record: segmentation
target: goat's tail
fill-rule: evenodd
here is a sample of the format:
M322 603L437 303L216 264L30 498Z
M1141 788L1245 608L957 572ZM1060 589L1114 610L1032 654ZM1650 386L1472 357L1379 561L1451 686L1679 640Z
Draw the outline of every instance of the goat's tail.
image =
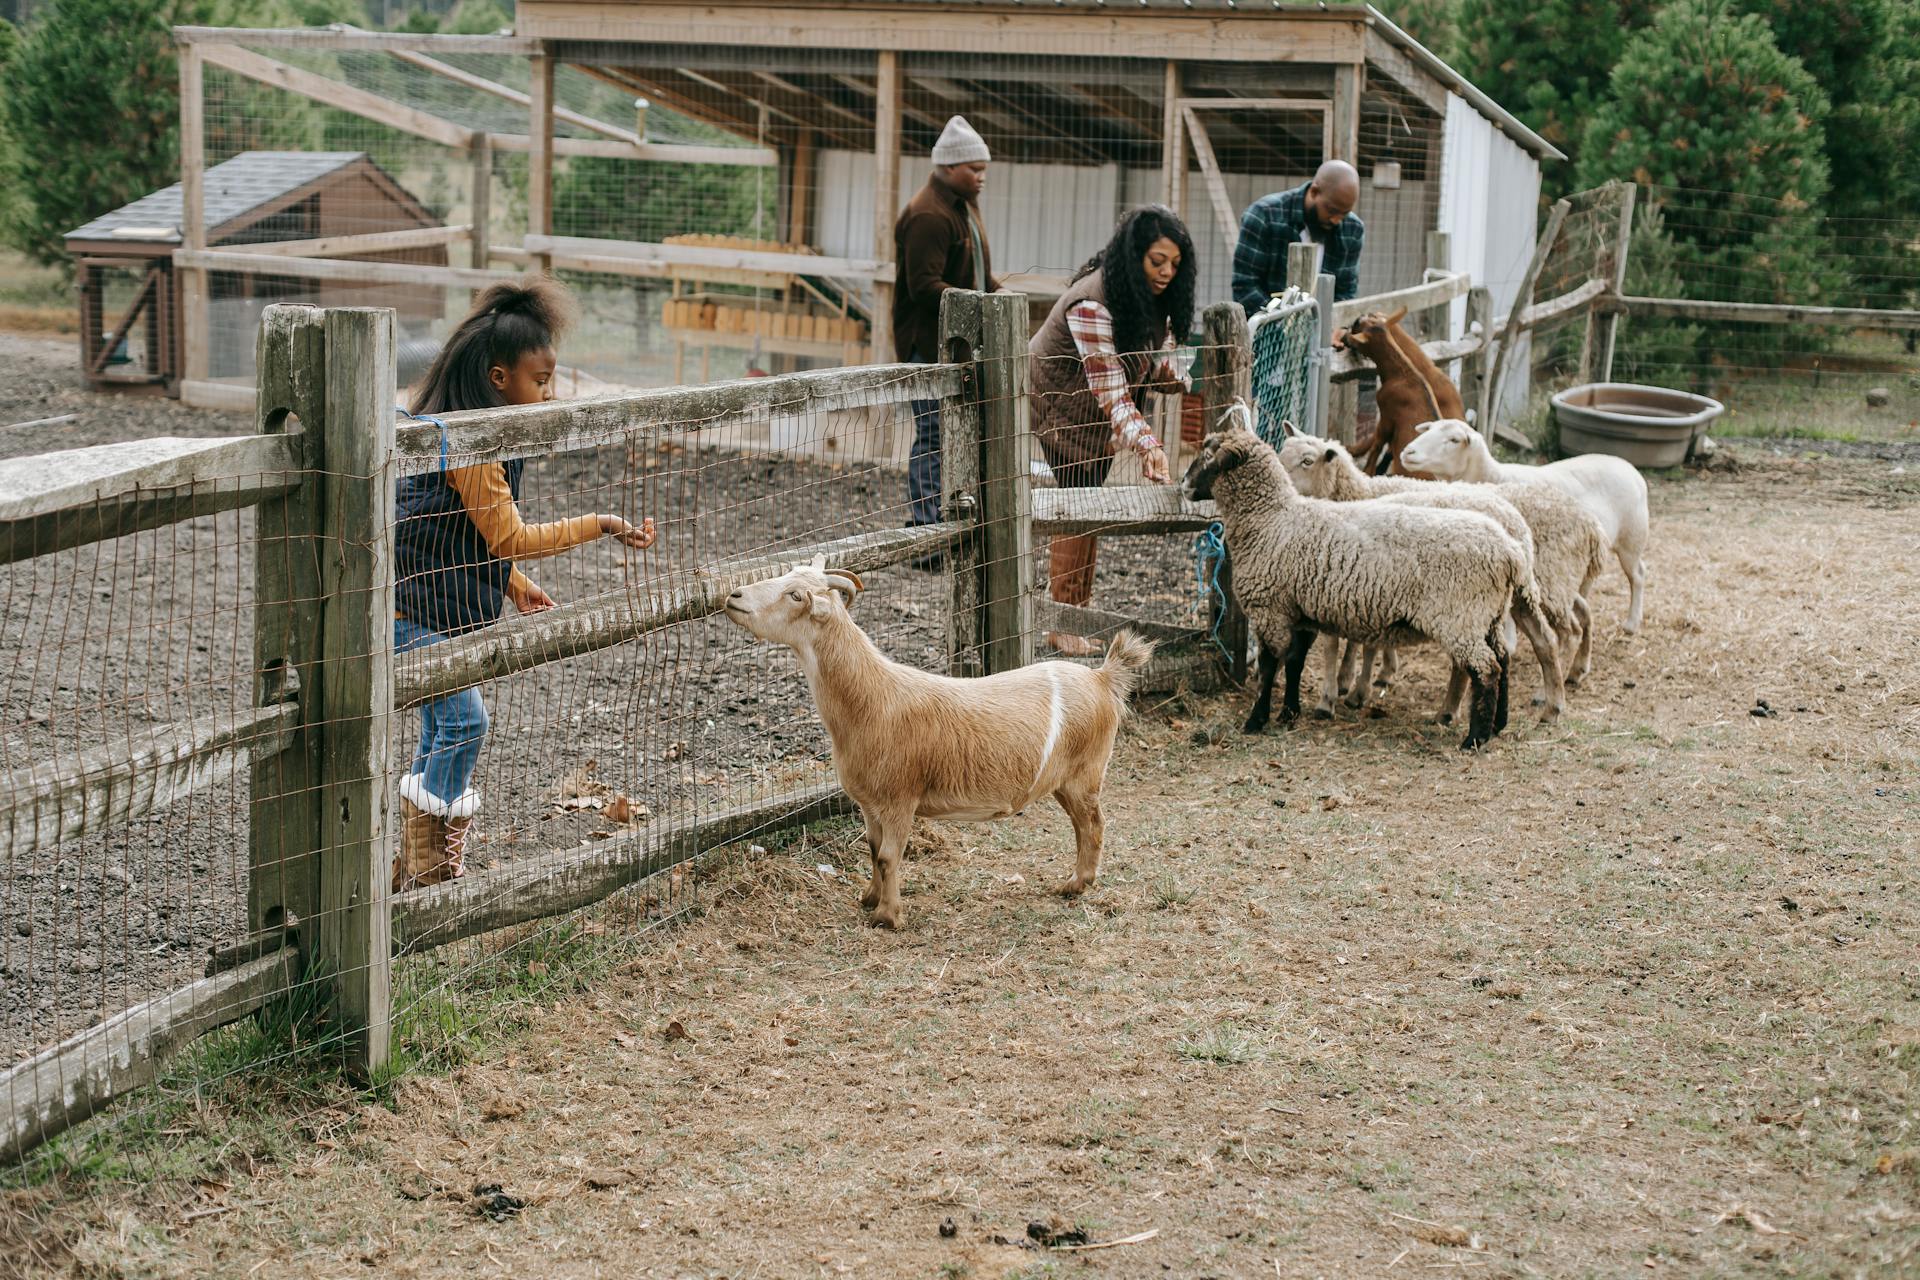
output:
M1105 659L1098 672L1105 677L1117 701L1124 710L1141 672L1151 659L1156 647L1154 642L1138 635L1129 629L1122 629L1109 640Z

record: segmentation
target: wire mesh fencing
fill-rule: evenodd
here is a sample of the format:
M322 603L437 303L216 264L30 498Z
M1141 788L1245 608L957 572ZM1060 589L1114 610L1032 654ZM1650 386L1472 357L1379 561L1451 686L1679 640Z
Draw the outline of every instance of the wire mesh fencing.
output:
M1309 434L1317 429L1314 398L1318 391L1314 375L1315 362L1325 358L1318 345L1320 322L1319 309L1314 299L1295 290L1280 298L1249 320L1252 355L1252 382L1258 434L1269 443L1279 448L1285 423Z

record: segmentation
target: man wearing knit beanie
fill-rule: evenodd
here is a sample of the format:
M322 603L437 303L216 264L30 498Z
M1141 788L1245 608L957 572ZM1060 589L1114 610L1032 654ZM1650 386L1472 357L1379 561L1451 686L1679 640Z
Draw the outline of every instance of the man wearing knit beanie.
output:
M977 201L984 184L990 156L986 143L961 115L950 118L930 154L934 167L925 186L906 205L895 226L897 276L892 316L895 350L899 357L919 362L939 361L939 314L941 293L955 287L991 293L1000 287L991 274L990 256ZM913 401L916 429L909 465L910 525L937 522L941 486L939 401ZM914 563L916 568L939 568L938 554Z

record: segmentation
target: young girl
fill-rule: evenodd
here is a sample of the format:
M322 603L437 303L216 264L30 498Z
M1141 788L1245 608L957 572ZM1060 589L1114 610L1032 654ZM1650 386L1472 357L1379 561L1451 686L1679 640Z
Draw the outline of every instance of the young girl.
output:
M593 514L533 526L523 523L517 506L524 459L513 459L406 477L398 486L394 544L396 588L395 653L403 653L487 626L499 618L508 599L523 614L549 609L556 603L514 563L553 555L609 534L636 550L652 545L656 530L650 517L637 528L617 515ZM429 368L410 410L416 415L542 402L554 398L555 345L571 320L571 300L562 286L547 277L530 277L520 283L489 287ZM401 784L402 838L393 869L394 892L462 876L465 845L481 800L470 784L488 726L487 710L476 687L422 705L420 745Z
M1138 456L1143 477L1152 484L1169 483L1167 454L1145 421L1153 392L1186 390L1168 360L1171 346L1187 341L1192 325L1197 269L1191 237L1180 219L1163 206L1147 204L1122 215L1108 244L1083 266L1030 342L1029 391L1033 430L1061 489L1103 486L1117 451L1125 447ZM1090 534L1050 540L1050 595L1057 602L1085 606L1091 598L1097 543ZM1060 652L1083 655L1098 648L1096 642L1078 636L1050 633L1047 640Z

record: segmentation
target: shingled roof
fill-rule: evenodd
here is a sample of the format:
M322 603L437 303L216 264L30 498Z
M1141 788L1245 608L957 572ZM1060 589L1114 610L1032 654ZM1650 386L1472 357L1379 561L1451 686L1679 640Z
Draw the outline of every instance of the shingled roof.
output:
M362 161L371 165L365 152L303 152L248 151L207 170L204 179L205 218L209 243L216 243L256 215L265 216L278 202ZM175 183L99 217L67 234L67 240L179 244L183 207L181 184ZM417 204L388 179L387 183L409 204Z

